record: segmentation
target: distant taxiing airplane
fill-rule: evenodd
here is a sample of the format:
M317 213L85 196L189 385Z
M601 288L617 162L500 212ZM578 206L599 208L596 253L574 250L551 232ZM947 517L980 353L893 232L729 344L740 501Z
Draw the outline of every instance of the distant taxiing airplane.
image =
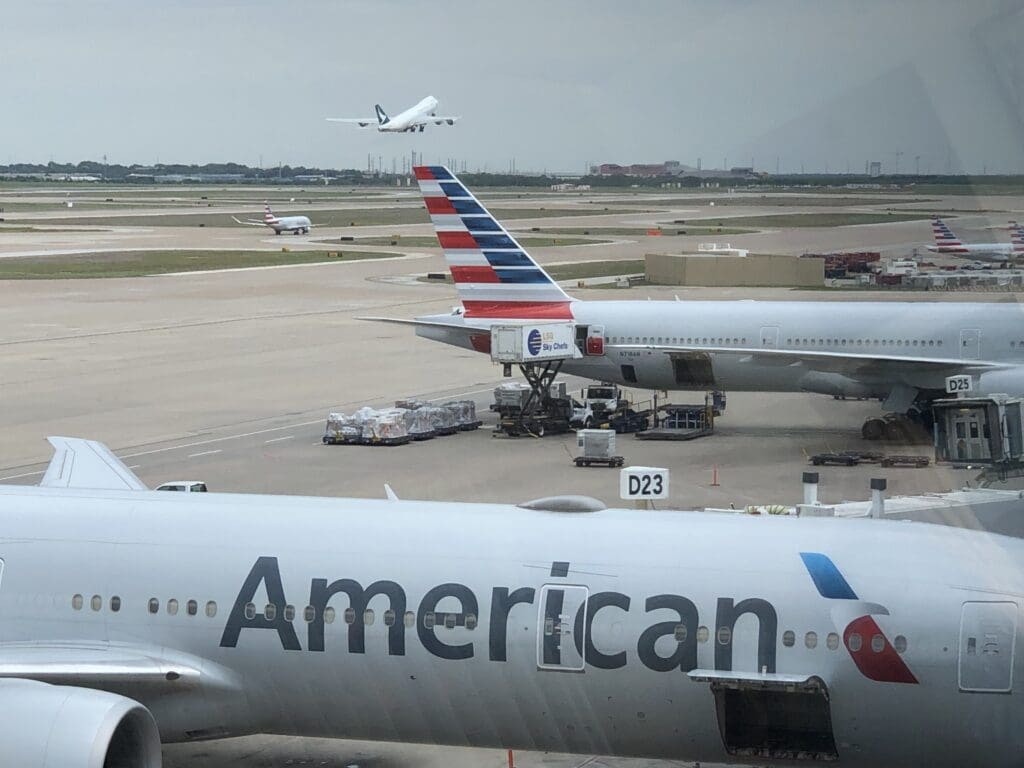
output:
M286 231L296 234L307 234L313 226L308 217L299 215L293 216L278 217L274 215L268 203L265 203L265 211L263 220L248 220L242 221L232 216L236 223L253 226L265 226L271 228L277 236Z
M1016 651L1024 601L1024 541L983 531L885 520L609 509L595 499L564 497L515 505L148 491L106 447L71 438L51 438L58 450L41 487L0 485L0 763L6 768L160 768L162 743L205 741L257 733L529 750L670 760L677 764L835 765L847 768L991 768L1019 765L1024 754L1024 654Z
M940 217L933 217L932 226L935 244L927 247L931 252L961 256L984 260L1002 262L1016 258L1024 260L1024 234L1016 221L1010 221L1008 228L1011 233L1011 243L963 243Z
M977 394L1005 393L1024 397L1024 307L1015 303L808 301L581 301L567 295L449 170L439 165L413 168L463 307L449 313L406 320L380 317L367 319L412 324L419 336L484 353L490 352L491 326L558 321L574 324L578 350L562 364L562 372L652 390L723 390L763 392L811 392L835 396L878 398L884 409L930 425L932 400L946 396L945 377L962 374L973 377ZM879 439L886 431L886 422L874 416L863 425L862 433L866 439Z
M427 124L442 125L452 125L461 118L457 116L440 116L435 113L439 102L432 96L428 96L414 106L390 118L379 104L375 105L376 118L326 118L328 121L355 124L363 129L374 124L379 132L422 132Z

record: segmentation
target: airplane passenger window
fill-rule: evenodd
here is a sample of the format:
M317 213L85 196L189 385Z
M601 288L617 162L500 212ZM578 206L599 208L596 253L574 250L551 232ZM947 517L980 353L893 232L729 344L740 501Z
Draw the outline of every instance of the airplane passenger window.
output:
M687 637L687 626L684 624L679 624L675 626L673 635L675 640L680 643L685 642Z
M244 607L244 615L247 620L251 620L255 619L256 613L256 606L252 603L247 603ZM176 611L176 605L175 608Z
M366 609L363 614L363 622L365 626L373 626L375 619L375 612L371 609Z
M354 623L355 619L355 610L350 606L343 611L343 619L344 623L350 625Z
M208 601L205 606L205 613L207 617L212 618L216 617L217 610L217 606L216 602L212 601Z
M425 628L430 629L434 628L436 620L435 612L424 612L423 624ZM545 625L545 633L547 633L547 628Z
M885 646L885 641L882 635L878 634L872 635L871 644L871 648L874 653L881 653Z
M840 639L838 634L834 632L831 632L827 635L826 644L829 650L835 650L839 647L839 643Z
M384 625L389 627L394 625L396 621L396 612L392 609L388 609L384 612L383 619Z
M112 596L110 599L109 605L111 612L119 612L121 607L121 598L118 596Z
M907 650L907 638L902 635L897 635L893 641L893 646L896 651L901 654Z
M731 630L728 626L723 626L718 629L717 636L718 643L721 645L728 645L730 642L732 637Z
M158 613L159 609L160 601L156 598L151 598L148 603L148 607L149 613L154 614Z
M808 631L805 636L805 645L808 649L812 649L816 648L817 644L817 634L813 631Z
M315 617L315 610L313 606L307 605L303 610L303 618L307 623L314 621Z
M323 619L326 624L331 624L335 621L336 615L335 609L332 607L326 607L323 613Z
M465 628L469 630L475 629L477 625L477 618L476 614L472 613L467 613L465 617Z
M457 617L454 613L446 613L444 616L444 626L448 629L453 629L456 625L456 621Z
M847 642L849 650L855 653L860 651L862 646L862 639L859 633L851 633Z
M102 598L98 595L93 595L90 601L90 606L93 611L97 611L101 610L102 606Z
M415 614L411 611L406 611L403 617L403 623L406 628L413 628L415 625Z
M546 617L544 623L544 636L552 636L554 633L554 619L550 617Z
M197 615L198 611L198 604L196 600L191 599L186 602L186 611L189 616L193 616Z
M295 610L295 606L290 604L286 604L284 611L284 616L285 620L290 622L294 620L296 611Z
M179 604L177 599L172 599L167 600L167 613L170 615L176 615L178 611ZM255 614L255 610L253 606L253 617ZM246 612L248 615L248 605L246 608Z
M698 643L706 643L709 638L709 629L705 626L699 626L697 632L697 639Z
M81 610L83 606L84 602L84 597L80 594L75 594L72 599L72 606L74 610Z
M795 643L795 633L791 630L786 630L783 634L782 640L784 647L793 647Z
M276 604L272 603L267 603L264 609L264 616L268 621L272 621L276 618L277 608Z

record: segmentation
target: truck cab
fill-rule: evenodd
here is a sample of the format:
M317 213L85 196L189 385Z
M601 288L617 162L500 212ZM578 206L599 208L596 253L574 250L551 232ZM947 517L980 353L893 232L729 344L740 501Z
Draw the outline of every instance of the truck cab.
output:
M201 492L208 492L207 484L201 481L172 481L159 485L154 489L158 491L184 492L188 493Z

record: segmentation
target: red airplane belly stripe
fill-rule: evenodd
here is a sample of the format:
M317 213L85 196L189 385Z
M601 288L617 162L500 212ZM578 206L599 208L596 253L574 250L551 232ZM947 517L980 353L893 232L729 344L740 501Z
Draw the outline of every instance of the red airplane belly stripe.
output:
M555 320L572 320L573 316L570 307L570 303L565 301L547 302L529 302L464 300L465 316L471 318L518 319L538 320L542 319Z

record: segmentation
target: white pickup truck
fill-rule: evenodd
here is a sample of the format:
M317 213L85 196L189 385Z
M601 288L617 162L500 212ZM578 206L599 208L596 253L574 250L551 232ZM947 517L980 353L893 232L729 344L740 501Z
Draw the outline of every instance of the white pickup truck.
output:
M157 486L155 490L160 491L183 492L208 492L207 486L204 482L198 481L171 481Z

